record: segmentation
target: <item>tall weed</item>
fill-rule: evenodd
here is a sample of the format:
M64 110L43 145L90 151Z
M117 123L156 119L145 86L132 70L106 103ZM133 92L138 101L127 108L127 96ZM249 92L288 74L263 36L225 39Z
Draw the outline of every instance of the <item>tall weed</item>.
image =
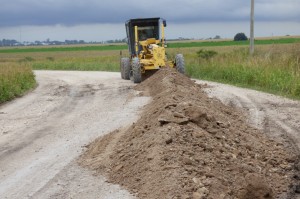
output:
M32 71L31 66L27 63L1 63L0 61L0 104L4 102L20 96L30 89L32 89L36 84L35 77Z
M263 50L258 48L253 56L249 56L248 52L248 48L241 48L219 54L214 57L214 59L208 60L204 59L199 62L196 58L186 59L187 69L188 74L193 77L196 78L228 83L257 89L286 96L300 99L300 63L299 59L300 55L300 44L292 45L287 48L278 48L278 46L273 46L267 50Z

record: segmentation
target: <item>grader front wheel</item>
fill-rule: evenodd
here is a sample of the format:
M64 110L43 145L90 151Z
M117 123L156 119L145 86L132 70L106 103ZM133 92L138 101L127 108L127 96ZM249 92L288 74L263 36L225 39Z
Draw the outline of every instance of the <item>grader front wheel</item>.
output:
M140 83L142 79L141 68L140 62L138 58L133 58L132 61L132 78L134 83Z

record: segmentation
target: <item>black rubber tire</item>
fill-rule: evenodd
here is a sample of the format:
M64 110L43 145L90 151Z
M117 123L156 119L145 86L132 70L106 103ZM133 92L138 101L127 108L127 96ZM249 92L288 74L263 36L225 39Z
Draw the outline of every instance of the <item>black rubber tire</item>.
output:
M130 59L128 58L122 58L123 62L123 69L124 79L126 80L130 80Z
M132 61L132 79L134 83L140 83L142 79L141 68L140 62L138 58L133 58Z
M180 73L185 74L185 65L184 58L182 54L177 54L175 58L175 60L176 70Z
M121 58L120 65L121 78L124 79L124 58Z

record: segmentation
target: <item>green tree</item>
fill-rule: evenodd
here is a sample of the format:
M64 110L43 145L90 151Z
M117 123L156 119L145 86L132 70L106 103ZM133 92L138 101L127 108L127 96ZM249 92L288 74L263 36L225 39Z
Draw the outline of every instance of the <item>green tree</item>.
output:
M234 38L234 41L244 41L248 40L247 36L243 33L237 33Z

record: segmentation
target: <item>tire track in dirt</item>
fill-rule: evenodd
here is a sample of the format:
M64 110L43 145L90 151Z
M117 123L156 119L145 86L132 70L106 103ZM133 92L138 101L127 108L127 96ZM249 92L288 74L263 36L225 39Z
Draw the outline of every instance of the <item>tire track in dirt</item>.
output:
M121 80L118 73L93 72L49 71L35 71L39 85L36 90L21 98L15 100L0 107L0 133L0 192L1 198L64 198L72 196L72 198L97 198L102 195L106 198L133 198L128 193L117 186L113 186L105 182L105 178L95 179L90 172L78 167L73 161L82 152L82 146L87 144L95 138L134 121L140 108L149 100L145 97L136 98L136 93L129 89L134 85L129 81ZM62 186L55 182L61 182Z

